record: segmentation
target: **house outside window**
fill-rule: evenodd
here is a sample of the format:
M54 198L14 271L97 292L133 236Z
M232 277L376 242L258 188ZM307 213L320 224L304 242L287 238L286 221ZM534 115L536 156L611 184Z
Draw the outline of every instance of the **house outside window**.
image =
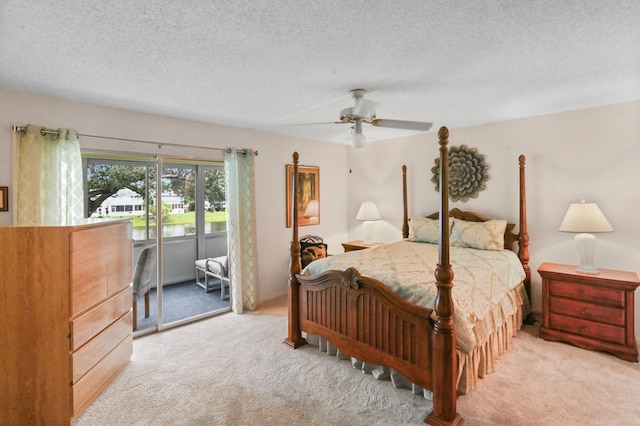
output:
M151 240L156 238L156 161L114 156L84 154L83 159L85 166L85 199L87 217L100 218L131 218L133 225L133 240ZM197 235L196 208L204 214L203 234L226 232L226 203L224 197L224 171L221 163L181 161L177 163L164 163L161 176L162 190L162 197L163 238L180 237ZM197 181L204 185L203 190L197 190Z

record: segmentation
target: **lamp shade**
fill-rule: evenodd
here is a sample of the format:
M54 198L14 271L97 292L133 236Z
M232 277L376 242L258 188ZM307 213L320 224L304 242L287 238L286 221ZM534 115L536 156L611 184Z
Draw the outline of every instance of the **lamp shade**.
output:
M565 232L588 233L610 232L614 230L596 203L584 202L577 203L571 203L560 226L559 231Z
M317 217L319 214L319 204L318 200L310 200L307 205L303 214L304 217Z
M371 221L380 220L381 216L374 202L370 201L365 201L361 204L355 220Z

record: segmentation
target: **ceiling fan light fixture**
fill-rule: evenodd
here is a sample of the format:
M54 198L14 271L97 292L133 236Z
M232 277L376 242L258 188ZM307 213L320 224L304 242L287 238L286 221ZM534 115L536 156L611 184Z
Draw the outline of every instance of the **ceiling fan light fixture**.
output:
M354 148L359 149L363 147L367 143L366 138L362 132L356 132L356 130L352 131L351 139L351 143Z
M351 135L351 143L354 148L359 149L363 147L367 143L366 138L362 132L362 124L361 119L356 119L354 123L354 127L352 128Z

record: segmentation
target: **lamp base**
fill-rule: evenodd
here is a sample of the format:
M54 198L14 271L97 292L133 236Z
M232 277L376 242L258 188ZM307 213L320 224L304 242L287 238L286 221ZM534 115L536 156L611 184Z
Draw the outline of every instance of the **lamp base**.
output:
M589 274L595 274L593 275L599 274L600 270L597 268L593 268L593 269L585 267L578 266L576 269L577 272Z
M587 233L580 233L573 238L580 257L580 263L576 270L578 272L590 274L599 274L599 269L594 265L593 259L597 243L597 239L594 235Z
M374 221L364 221L363 226L365 233L364 244L369 244L373 243L373 233Z

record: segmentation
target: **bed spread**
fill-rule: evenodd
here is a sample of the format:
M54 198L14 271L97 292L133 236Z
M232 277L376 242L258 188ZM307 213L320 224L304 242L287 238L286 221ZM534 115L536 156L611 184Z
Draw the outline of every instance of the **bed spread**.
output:
M516 254L509 250L494 251L455 247L451 247L450 258L454 274L452 295L454 303L454 324L456 329L458 349L469 355L475 348L486 344L492 334L506 322L508 317L514 315L518 310L522 301L519 297L514 297L511 290L517 287L525 279L525 272ZM438 246L435 244L412 242L405 240L364 250L349 252L314 261L301 272L306 275L315 275L328 270L344 270L350 267L356 268L361 274L370 276L384 283L398 295L416 304L433 309L437 292L434 275L438 260Z

